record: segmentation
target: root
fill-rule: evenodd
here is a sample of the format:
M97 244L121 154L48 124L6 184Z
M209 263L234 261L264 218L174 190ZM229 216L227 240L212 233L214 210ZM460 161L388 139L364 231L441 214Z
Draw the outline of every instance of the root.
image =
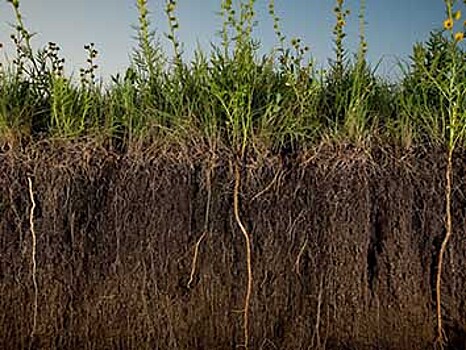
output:
M199 247L205 237L208 231L204 231L200 238L198 240L195 245L193 258L191 266L191 270L189 279L187 283L187 289L191 288L192 283L193 283L196 270L197 263L198 257Z
M239 166L238 163L235 167L235 175L234 198L234 215L237 223L240 229L245 240L246 258L248 279L247 280L247 288L246 295L244 301L243 319L244 337L244 348L247 350L249 347L249 310L251 297L252 293L253 277L252 273L251 244L249 235L240 218L239 211L239 200L238 200L240 184L240 175Z
M438 258L436 281L436 290L437 334L436 343L442 349L445 340L444 338L442 321L441 298L441 282L443 263L444 256L447 248L448 243L452 235L452 227L451 204L452 180L452 172L453 168L452 161L453 152L450 149L448 156L446 174L445 172L446 180L445 196L446 204L446 233L441 245L441 247Z
M303 254L306 248L308 242L308 238L307 237L301 248L296 259L295 264L295 271L298 276L301 276L300 271L300 261L301 257Z
M316 308L316 315L315 332L313 335L312 340L312 344L314 344L314 338L316 338L316 344L315 348L320 349L321 347L320 331L321 317L322 300L323 288L323 275L321 275L320 281L319 290Z
M251 202L252 202L257 199L269 190L275 183L280 177L281 175L281 171L278 171L270 183L262 190L254 196L251 200Z
M36 250L36 246L37 242L34 227L34 210L36 206L35 199L34 201L33 185L32 181L30 177L28 177L29 191L30 198L32 205L30 211L29 221L30 225L30 230L32 238L32 279L34 290L33 315L33 322L32 329L30 335L30 348L32 348L34 336L36 331L37 324L38 306L38 292L37 275Z
M205 214L204 225L204 230L202 234L198 240L195 245L193 259L192 258L191 270L189 279L187 283L187 289L191 288L191 286L194 280L199 252L199 248L201 244L208 232L208 228L210 215L211 199L212 195L211 176L212 169L211 167L207 173L207 186L208 194Z

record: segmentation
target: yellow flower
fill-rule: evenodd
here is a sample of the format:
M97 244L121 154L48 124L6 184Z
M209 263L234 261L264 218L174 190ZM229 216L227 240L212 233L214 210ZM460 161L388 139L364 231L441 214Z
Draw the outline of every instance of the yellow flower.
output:
M464 38L464 33L462 32L457 32L456 34L455 32L454 38L456 42L462 41Z
M453 22L452 18L447 18L449 19L446 19L443 23L445 29L447 30L451 30L453 27Z
M171 2L169 2L168 4L167 2L166 11L170 13L173 12L174 12L175 8L175 3Z
M460 20L461 16L461 11L459 10L454 13L454 18L456 21Z

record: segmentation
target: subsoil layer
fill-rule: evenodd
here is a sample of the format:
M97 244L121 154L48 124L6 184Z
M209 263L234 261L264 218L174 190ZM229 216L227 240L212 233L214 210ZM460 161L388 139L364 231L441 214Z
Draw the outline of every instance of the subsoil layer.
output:
M243 313L247 282L245 243L233 212L234 164L222 152L150 149L119 154L85 143L60 145L45 143L21 150L0 153L0 349L239 349L244 342ZM437 256L445 231L445 158L443 150L400 150L386 146L363 150L346 145L332 145L294 156L247 157L242 166L239 199L241 219L251 237L253 284L249 316L250 349L432 349L436 331L435 279ZM452 209L454 233L447 250L442 281L442 309L448 349L466 349L466 152L455 154ZM199 250L192 272L196 242Z

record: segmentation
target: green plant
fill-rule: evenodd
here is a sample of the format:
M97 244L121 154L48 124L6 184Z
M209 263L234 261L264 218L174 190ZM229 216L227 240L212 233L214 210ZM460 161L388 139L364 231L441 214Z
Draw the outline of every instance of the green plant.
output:
M443 339L443 329L441 307L441 284L443 260L449 240L453 234L451 207L451 199L453 184L453 157L456 146L465 141L466 131L466 81L464 78L466 75L466 57L462 50L458 49L459 42L464 38L463 32L454 32L454 22L460 20L462 13L458 10L455 12L452 11L457 2L453 0L445 0L447 18L444 22L444 27L449 37L449 41L446 52L448 59L448 65L444 69L438 70L436 75L426 72L432 84L445 99L446 103L441 105L444 112L442 114L446 119L446 127L447 165L445 175L446 184L445 187L445 195L446 209L445 226L446 232L440 248L438 259L436 282L437 320L437 342L442 345Z
M377 92L382 91L381 84L376 77L377 64L372 70L366 60L367 44L365 32L365 1L360 1L359 18L359 47L354 59L350 59L344 45L344 40L346 36L345 29L347 22L347 17L351 12L346 8L344 0L338 0L334 9L336 20L333 32L334 36L335 58L331 63L329 71L324 78L323 100L321 113L327 116L327 124L335 136L342 134L354 142L360 143L366 139L370 132L374 132L378 122L377 118L380 104L378 100Z
M436 343L443 347L444 340L443 335L441 284L442 277L443 261L449 241L453 234L451 207L451 199L453 188L453 159L456 147L464 145L466 133L466 56L460 45L464 36L463 31L455 32L455 25L461 18L460 10L453 11L457 5L457 1L451 0L445 0L446 18L443 23L443 30L432 32L426 44L418 44L414 46L414 52L412 58L413 63L410 72L403 81L405 98L402 102L404 112L414 118L421 131L420 139L429 140L434 144L444 146L446 151L445 190L445 235L441 244L438 256L435 288L437 321L437 334Z
M175 14L177 4L177 0L166 0L166 5L165 12L168 20L169 30L167 37L172 44L173 48L175 63L175 67L181 66L182 62L180 47L181 45L178 39L176 34L179 29L179 23L178 19Z
M165 57L159 42L156 39L156 32L151 29L151 22L149 18L150 13L147 6L147 0L136 0L137 9L139 14L138 19L138 25L134 28L137 32L136 41L137 39L137 47L133 50L132 63L135 67L138 78L144 81L157 81L162 74L165 63Z
M318 71L308 46L298 37L287 39L281 28L274 0L268 0L268 10L278 45L259 59L260 42L252 36L256 24L255 1L222 0L219 12L223 20L220 32L220 43L209 52L197 48L192 62L183 62L182 44L178 37L177 1L166 0L164 10L168 20L168 30L165 35L172 47L173 61L164 53L151 23L147 0L135 0L138 11L138 22L135 27L137 44L133 52L131 63L123 76L115 75L105 90L98 82L96 60L99 56L93 44L86 45L87 62L80 72L80 84L66 76L59 46L53 42L34 52L31 41L34 35L25 26L21 13L19 0L8 0L14 11L16 21L12 38L17 52L11 65L5 65L0 72L0 126L2 135L12 140L30 136L40 138L49 136L77 137L89 134L103 134L127 144L164 138L177 142L188 142L193 135L215 148L222 143L239 159L268 148L276 152L291 152L315 143L322 137L342 137L360 145L377 135L388 135L390 141L401 138L406 145L415 142L442 145L449 136L449 124L462 125L456 112L452 114L447 106L456 98L444 93L455 75L454 85L466 77L460 61L463 30L457 31L461 14L453 9L455 1L446 2L447 14L443 31L433 32L427 43L415 45L412 63L400 84L390 86L376 75L377 67L371 68L367 60L365 0L359 2L359 47L354 56L345 48L346 30L349 13L348 4L343 0L337 0L334 10L336 22L333 29L335 57L327 72Z

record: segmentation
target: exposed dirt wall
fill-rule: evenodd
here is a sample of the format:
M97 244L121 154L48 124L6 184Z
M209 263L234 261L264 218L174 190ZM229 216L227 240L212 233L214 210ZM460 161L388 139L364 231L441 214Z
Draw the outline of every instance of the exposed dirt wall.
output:
M210 153L199 156L169 152L141 152L118 155L84 144L62 146L45 144L33 149L0 154L0 344L0 348L81 349L235 349L243 343L242 314L247 281L244 241L233 215L233 173L227 158L218 154L213 163ZM327 146L311 154L285 159L278 157L246 162L241 175L240 214L252 239L253 291L250 314L250 349L430 349L435 336L435 274L437 254L444 233L444 156L439 150L400 152L388 147L362 151L346 146ZM447 251L443 282L443 315L450 348L464 349L466 335L466 188L464 155L459 153L456 157L453 198L454 234ZM33 213L37 266L34 290L32 267L31 201L27 178L32 180L36 208ZM190 281L194 248L204 232L193 277ZM34 328L34 309L37 316Z

